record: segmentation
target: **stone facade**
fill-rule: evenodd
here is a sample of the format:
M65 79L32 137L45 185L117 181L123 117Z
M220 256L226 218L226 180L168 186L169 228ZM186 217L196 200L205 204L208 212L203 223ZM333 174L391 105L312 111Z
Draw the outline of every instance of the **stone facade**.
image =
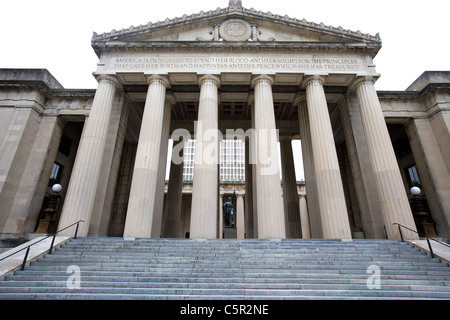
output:
M94 73L98 81L98 90L66 90L45 70L0 69L0 232L2 239L23 237L36 232L51 232L83 219L79 232L82 236L168 237L218 238L231 236L241 238L400 238L395 222L417 231L450 238L450 115L450 72L426 72L405 91L376 92L374 84L379 76L372 61L382 46L380 37L243 8L240 1L231 1L229 7L93 36L92 45L99 58L98 68ZM221 138L242 139L246 147L245 183L219 183L219 142ZM183 182L179 141L184 141L196 138L196 146L193 183ZM301 139L306 182L297 184L291 146L292 139ZM224 228L222 204L233 197L235 230ZM48 214L51 185L56 182L64 186L52 215ZM413 197L408 190L415 184L420 184L422 195ZM167 161L169 138L174 140L172 161ZM171 165L169 181L164 180L167 162ZM403 235L412 239L418 235L405 230ZM277 141L281 148L281 162L278 156ZM71 236L73 228L62 232Z

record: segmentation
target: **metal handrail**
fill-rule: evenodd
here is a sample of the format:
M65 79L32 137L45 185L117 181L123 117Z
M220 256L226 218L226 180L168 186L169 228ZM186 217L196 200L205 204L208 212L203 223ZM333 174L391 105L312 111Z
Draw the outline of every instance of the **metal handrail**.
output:
M53 236L53 237L50 248L48 253L51 255L54 244L55 239L57 234L75 225L77 225L74 236L73 238L76 239L79 225L80 222L84 222L84 220L80 220L64 228L57 231L52 235L48 235L48 236L37 241L27 246L12 253L7 256L0 259L0 261L4 261L3 260L12 256L26 249L26 252L22 263L21 270L25 270L24 269L27 259L29 253L30 247Z
M403 235L401 229L402 227L416 233L420 236L422 237L426 237L427 242L430 252L431 258L434 258L434 255L430 241L430 239L432 240L448 247L450 247L450 245L449 244L431 237L429 237L405 226L398 223L393 223L393 225L397 225L398 227L402 243L403 241L404 243Z

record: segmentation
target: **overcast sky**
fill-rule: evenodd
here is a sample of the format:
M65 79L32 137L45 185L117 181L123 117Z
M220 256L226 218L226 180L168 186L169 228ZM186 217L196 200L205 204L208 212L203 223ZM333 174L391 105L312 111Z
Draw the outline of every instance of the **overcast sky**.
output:
M160 1L148 0L84 0L72 1L50 0L29 0L11 1L3 0L0 6L0 31L1 37L0 60L0 68L47 68L65 88L96 88L97 84L92 75L98 60L90 44L93 31L100 33L116 30L182 16L228 6L228 0L164 0ZM310 21L357 31L374 35L379 33L383 42L383 47L375 59L377 70L382 75L376 86L378 90L404 90L426 70L450 70L450 29L448 19L450 0L429 0L425 1L411 0L322 0L318 1L292 0L242 0L244 7Z

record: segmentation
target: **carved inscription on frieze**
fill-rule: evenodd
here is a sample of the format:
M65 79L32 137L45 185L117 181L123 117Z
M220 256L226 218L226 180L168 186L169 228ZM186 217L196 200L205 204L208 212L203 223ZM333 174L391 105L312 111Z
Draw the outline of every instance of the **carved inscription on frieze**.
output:
M235 71L263 71L286 72L302 72L313 71L336 72L354 72L363 70L364 68L360 60L355 58L327 57L266 57L236 56L169 56L160 55L156 56L143 56L117 57L113 58L108 68L118 71L165 71L169 72L182 71L193 71L191 72L210 71L226 72Z

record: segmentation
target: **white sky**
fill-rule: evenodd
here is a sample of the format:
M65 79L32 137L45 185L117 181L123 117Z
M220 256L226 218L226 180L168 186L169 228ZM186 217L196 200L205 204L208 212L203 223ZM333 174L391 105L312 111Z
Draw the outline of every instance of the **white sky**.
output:
M0 33L1 37L0 58L0 68L47 68L65 88L96 88L97 84L91 73L95 70L98 59L90 44L93 32L101 33L116 30L182 16L228 6L228 0L165 0L161 1L141 0L79 0L75 1L47 0L23 0L15 1L3 0L0 6ZM383 42L383 47L374 61L381 76L376 85L377 90L404 90L425 71L434 70L450 70L450 41L448 17L450 0L321 0L317 1L295 0L242 0L244 7L310 21L371 34L379 33Z
M182 16L228 6L228 0L165 0L161 1L141 0L84 0L72 1L50 0L25 0L15 1L3 0L0 6L0 33L1 37L0 60L0 68L47 68L65 88L96 88L97 84L92 75L98 60L90 44L92 32L102 33L120 29ZM448 17L450 1L446 0L337 0L308 1L304 0L242 0L244 7L307 20L318 23L323 22L327 25L372 34L380 33L384 45L375 59L377 71L382 74L376 85L378 90L404 90L426 70L450 70L450 41Z

